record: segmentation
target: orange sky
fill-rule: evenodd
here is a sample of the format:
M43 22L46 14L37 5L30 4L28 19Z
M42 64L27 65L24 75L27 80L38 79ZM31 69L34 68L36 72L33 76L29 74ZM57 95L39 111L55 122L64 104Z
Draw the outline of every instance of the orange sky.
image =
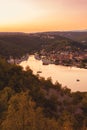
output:
M0 32L22 32L32 32L45 31L49 31L66 30L74 30L83 29L87 29L87 0L0 0Z

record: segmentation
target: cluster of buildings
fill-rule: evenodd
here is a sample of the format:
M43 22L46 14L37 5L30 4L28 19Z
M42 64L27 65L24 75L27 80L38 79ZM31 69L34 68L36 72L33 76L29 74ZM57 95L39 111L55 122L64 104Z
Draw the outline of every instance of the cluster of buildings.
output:
M61 51L63 50L59 51L54 51L46 52L44 49L39 52L41 53L35 53L35 58L38 60L42 60L43 65L54 64L59 65L74 66L81 67L83 64L85 69L86 67L87 69L87 50L82 51L84 52L80 51L77 51L79 52L75 51L74 52L72 51ZM84 61L86 62L83 62Z
M29 58L29 54L25 54L27 55L20 57L22 58L13 58L11 55L7 61L8 63L13 64L19 64L23 61L27 60Z

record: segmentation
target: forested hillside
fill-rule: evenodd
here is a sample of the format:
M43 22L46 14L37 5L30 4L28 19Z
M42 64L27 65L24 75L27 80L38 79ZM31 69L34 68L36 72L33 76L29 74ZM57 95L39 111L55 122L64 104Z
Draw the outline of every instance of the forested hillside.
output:
M85 41L87 45L87 31L75 31L77 32L71 31L66 31L64 32L58 32L59 35L65 37L69 38L76 41L81 42Z
M40 78L37 74L37 76L33 75L33 74L32 70L28 67L26 67L26 71L24 71L22 67L8 64L4 59L0 58L0 130L86 130L87 128L87 93L85 92L71 92L71 90L67 88L62 88L61 83L60 85L57 81L54 85L49 77L46 81L44 78Z
M33 53L37 51L39 51L43 49L48 50L46 51L59 50L63 50L65 49L66 51L66 46L70 46L72 51L73 50L78 51L78 48L82 50L82 52L84 48L86 49L87 47L87 46L86 46L82 44L69 39L58 35L52 34L48 35L47 33L40 33L32 34L16 33L18 34L14 33L1 33L0 36L0 55L6 58L9 58L11 56L16 57L14 58L19 57L20 57L26 54L27 53Z
M18 57L25 55L26 53L30 53L34 51L39 49L40 47L41 42L39 38L37 37L33 37L23 34L16 34L10 35L12 34L7 35L8 34L4 35L0 35L0 55L5 57L8 58L9 56Z

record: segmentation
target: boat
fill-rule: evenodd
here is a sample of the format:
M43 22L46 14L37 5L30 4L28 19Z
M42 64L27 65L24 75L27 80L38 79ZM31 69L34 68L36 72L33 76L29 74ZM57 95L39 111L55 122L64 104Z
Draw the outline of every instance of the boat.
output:
M81 80L78 79L75 81L79 82Z
M37 60L41 60L41 56L40 58L39 54L35 53L34 58Z
M42 71L37 71L37 73L42 73Z
M49 65L50 64L50 60L45 58L42 59L42 64L45 65Z

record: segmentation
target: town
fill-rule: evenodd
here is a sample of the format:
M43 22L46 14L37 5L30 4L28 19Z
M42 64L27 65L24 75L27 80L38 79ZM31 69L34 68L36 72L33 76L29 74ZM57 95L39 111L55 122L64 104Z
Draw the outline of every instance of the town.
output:
M83 52L79 50L77 51L79 52L75 51L64 51L60 50L56 52L57 51L52 51L48 52L43 49L44 50L42 50L38 53L39 52L35 53L35 59L40 60L42 60L43 65L53 64L58 65L71 66L75 66L80 68L84 68L87 69L87 50L86 48Z

